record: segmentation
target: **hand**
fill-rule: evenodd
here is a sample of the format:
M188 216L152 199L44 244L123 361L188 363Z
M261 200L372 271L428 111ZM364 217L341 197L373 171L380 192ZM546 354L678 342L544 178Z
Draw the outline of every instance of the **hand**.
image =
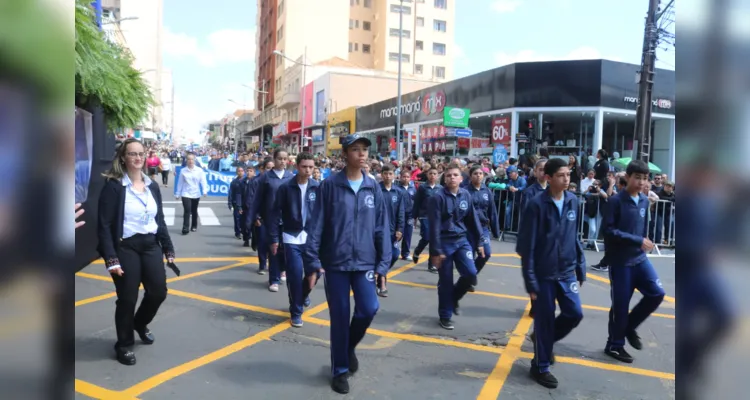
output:
M444 255L440 255L438 256L431 256L430 259L430 263L437 268L441 268L443 261L447 257Z
M579 285L579 289L580 288L583 286L584 282L585 281L578 281Z
M641 248L646 252L650 252L653 250L654 246L653 242L649 239L647 238L643 238L643 240Z
M479 247L477 250L478 253L480 258L484 258L485 256L484 247Z
M175 258L171 257L166 260L170 263L174 263L174 259Z
M508 189L512 192L516 192L518 189L516 187L512 186Z
M238 211L241 216L243 214L243 210L242 209L238 207L240 209Z
M261 221L260 220L256 220L255 222L255 226L258 227L262 226L261 225Z
M110 270L109 269L110 274L114 275L121 276L125 273L124 272L121 267L117 267Z
M233 208L234 207L230 204L228 204L228 207L231 211Z
M537 300L537 296L536 293L529 293L529 294L531 301L535 301Z
M386 288L386 282L387 278L386 275L381 275L377 273L374 273L375 277L377 286L380 290L385 290Z
M276 255L278 251L279 244L278 243L274 243L270 245L270 250L272 254L272 255Z
M175 196L175 199L178 200L181 198L179 196Z
M305 277L306 285L310 292L313 290L317 281L318 274L321 274L325 272L322 268L318 270L318 273L314 273L309 275Z
M396 241L400 241L402 237L402 233L398 231L396 231L395 234Z
M81 208L82 204L81 203L77 203L76 205L75 203L75 218L76 220L86 211ZM85 221L76 221L75 225L75 229L77 229L82 226L85 225Z

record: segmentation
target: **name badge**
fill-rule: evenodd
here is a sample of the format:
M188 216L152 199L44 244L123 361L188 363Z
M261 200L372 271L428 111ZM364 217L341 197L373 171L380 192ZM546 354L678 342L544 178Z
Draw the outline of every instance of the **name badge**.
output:
M150 215L149 217L148 213L144 213L141 217L140 220L143 225L147 225L148 224L150 220Z

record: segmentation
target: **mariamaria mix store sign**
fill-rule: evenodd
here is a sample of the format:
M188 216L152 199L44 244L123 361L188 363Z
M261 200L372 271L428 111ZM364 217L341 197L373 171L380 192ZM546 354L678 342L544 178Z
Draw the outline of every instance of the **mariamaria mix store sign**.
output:
M430 93L424 96L420 96L414 101L401 104L400 113L402 117L408 115L415 114L421 112L425 115L429 115L441 113L445 107L446 103L446 96L445 92L441 90L441 91ZM383 119L393 117L397 115L399 110L398 106L394 106L380 110L380 118Z

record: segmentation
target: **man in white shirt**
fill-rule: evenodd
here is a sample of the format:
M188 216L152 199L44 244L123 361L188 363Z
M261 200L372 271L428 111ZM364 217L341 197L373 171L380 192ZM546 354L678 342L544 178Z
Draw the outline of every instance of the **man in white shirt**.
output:
M186 167L181 169L179 174L175 196L178 199L182 198L183 210L183 221L182 234L187 235L189 231L196 232L198 224L198 206L201 195L207 196L209 188L206 177L205 171L201 168L195 165L195 155L189 154L186 159Z

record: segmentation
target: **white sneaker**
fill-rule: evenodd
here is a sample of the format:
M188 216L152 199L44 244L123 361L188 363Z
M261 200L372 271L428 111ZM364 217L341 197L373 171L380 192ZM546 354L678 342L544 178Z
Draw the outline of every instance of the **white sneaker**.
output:
M269 286L269 291L274 292L278 292L279 290L279 285L277 284L273 284Z
M286 277L286 273L284 272L282 272L281 275L280 280L285 283L287 279Z

